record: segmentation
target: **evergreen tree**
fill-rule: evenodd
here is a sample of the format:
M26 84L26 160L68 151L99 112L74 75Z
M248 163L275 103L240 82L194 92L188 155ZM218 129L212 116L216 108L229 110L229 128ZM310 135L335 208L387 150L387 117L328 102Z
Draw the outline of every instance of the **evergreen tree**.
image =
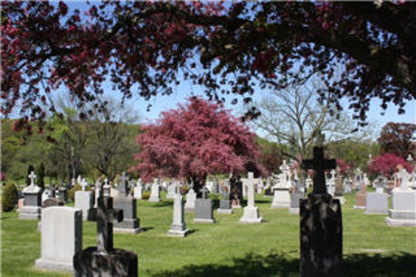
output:
M41 162L39 167L38 168L36 172L36 177L37 175L36 182L37 186L38 186L43 189L44 189L44 183L45 171L43 162Z

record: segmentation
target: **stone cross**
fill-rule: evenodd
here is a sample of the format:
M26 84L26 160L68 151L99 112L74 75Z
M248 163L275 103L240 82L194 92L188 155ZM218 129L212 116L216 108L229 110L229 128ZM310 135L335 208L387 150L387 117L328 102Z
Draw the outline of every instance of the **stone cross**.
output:
M109 253L113 251L113 222L121 222L123 219L123 210L113 209L113 199L110 197L98 197L97 218L97 251L104 253Z
M330 171L331 177L331 179L334 180L335 179L336 171L337 170L333 169Z
M207 193L210 191L204 186L201 191L202 195L202 199L207 199Z
M86 191L86 186L87 188L88 184L85 179L86 178L82 179L82 180L80 184L82 187L82 191Z
M325 173L324 173L326 169L336 169L336 161L333 159L324 159L324 152L323 147L316 147L316 145L313 149L313 156L314 156L313 160L304 160L303 165L304 169L314 169L313 186L313 193L327 193L325 179Z
M247 203L248 207L253 207L255 206L254 197L254 176L253 172L248 172L248 182Z
M35 181L36 176L34 172L32 171L28 177L32 180L31 181L30 186L33 187L35 186L34 179Z

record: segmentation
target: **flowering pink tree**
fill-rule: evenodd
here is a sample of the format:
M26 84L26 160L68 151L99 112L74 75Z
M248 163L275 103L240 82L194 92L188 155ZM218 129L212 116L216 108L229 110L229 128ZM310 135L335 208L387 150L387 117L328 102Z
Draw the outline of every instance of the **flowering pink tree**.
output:
M373 159L368 168L368 170L371 174L378 175L376 174L389 178L397 171L397 167L398 165L402 165L408 172L412 172L413 171L411 165L408 163L402 158L389 153L382 155L373 158Z
M215 173L229 173L238 174L248 169L257 169L257 173L265 174L263 167L257 162L260 154L255 143L255 135L239 119L234 117L226 110L222 109L220 105L197 98L190 98L186 105L179 105L177 109L163 112L161 117L156 123L143 126L143 132L136 137L136 140L142 150L135 156L138 163L132 170L137 170L144 180L148 180L153 177L161 176L179 178L185 178L193 181L197 188L202 186L205 182L207 175Z
M345 175L348 171L350 169L350 165L347 163L342 159L336 159L336 164L338 168L339 166L340 173L341 175Z

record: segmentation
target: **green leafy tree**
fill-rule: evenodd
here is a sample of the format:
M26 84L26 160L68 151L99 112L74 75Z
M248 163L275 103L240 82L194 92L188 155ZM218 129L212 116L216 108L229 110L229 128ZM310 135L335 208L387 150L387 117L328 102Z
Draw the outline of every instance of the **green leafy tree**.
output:
M29 186L31 182L31 178L30 180L29 175L32 174L30 173L35 171L35 170L33 166L33 165L30 164L28 167L26 177L26 182L27 186Z
M37 180L36 178L36 183L40 188L44 189L44 182L45 174L45 170L43 162L41 162L36 172Z

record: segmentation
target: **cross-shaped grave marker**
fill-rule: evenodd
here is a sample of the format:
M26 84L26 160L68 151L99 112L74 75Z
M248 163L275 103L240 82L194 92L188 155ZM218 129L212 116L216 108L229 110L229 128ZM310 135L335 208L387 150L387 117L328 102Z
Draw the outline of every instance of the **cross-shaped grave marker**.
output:
M35 186L34 179L35 181L36 176L33 170L28 177L29 177L31 181L30 186L33 187Z
M247 202L247 206L249 207L253 207L255 206L254 195L254 176L253 172L248 172L248 183Z
M86 178L82 179L82 180L80 184L82 188L82 191L86 191L86 186L87 188L88 184L85 179Z
M202 199L207 199L207 195L209 191L205 186L201 189L202 197Z
M113 209L113 199L110 197L98 197L97 218L97 252L108 253L113 251L113 222L121 222L123 219L123 210Z
M303 169L314 169L313 186L313 193L327 193L325 179L325 173L324 173L326 169L336 169L336 161L333 159L324 159L324 151L323 147L313 147L313 160L307 160L303 161Z

